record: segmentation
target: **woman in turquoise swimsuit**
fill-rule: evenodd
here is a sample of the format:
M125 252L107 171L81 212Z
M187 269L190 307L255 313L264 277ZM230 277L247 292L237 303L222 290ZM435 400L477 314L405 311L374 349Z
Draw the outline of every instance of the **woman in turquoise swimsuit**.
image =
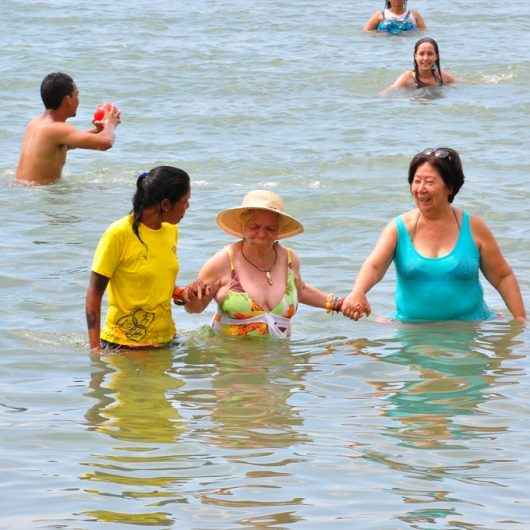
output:
M383 10L375 12L363 28L364 31L372 31L376 30L382 32L393 34L417 30L425 30L426 26L423 18L417 10L407 10L406 5L408 0L385 0L385 6Z
M395 295L397 320L413 322L447 320L480 320L490 318L492 314L485 304L479 278L479 269L500 294L514 319L525 321L526 314L517 279L501 252L495 239L483 220L454 207L451 203L465 180L459 155L451 148L426 149L415 156L410 163L408 181L416 208L391 221L383 231L374 249L362 266L351 292L343 303L343 314L355 320L370 314L371 310L366 295L371 288L382 279L391 262L395 264L397 275L397 285Z
M292 318L297 310L298 303L324 308L329 312L340 312L343 299L323 292L303 282L300 273L300 264L297 255L290 249L280 244L277 240L291 237L304 231L302 224L297 220L283 211L283 202L278 195L269 191L258 190L247 193L240 207L223 210L217 217L217 224L224 231L241 239L214 255L202 268L199 273L197 283L212 286L212 293L185 305L189 312L202 312L215 295L219 307L211 325L220 334L231 336L271 336L279 338L290 337Z

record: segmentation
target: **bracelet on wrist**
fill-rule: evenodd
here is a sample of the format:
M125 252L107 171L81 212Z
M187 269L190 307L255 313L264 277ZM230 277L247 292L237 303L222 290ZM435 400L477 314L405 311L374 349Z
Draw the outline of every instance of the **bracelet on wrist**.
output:
M328 294L325 300L324 308L326 312L326 313L330 313L332 311L333 305L334 295L330 293L331 294Z
M333 294L328 294L325 301L324 308L328 314L334 312L336 313L341 312L344 299L343 297L338 297Z
M342 307L344 300L344 298L342 297L337 297L335 303L333 307L333 312L337 312L338 313L342 311Z

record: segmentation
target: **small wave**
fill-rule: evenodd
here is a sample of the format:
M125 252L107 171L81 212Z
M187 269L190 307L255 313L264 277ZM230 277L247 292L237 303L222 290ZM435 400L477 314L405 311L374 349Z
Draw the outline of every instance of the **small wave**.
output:
M317 180L309 183L308 187L312 189L320 189L321 187L321 181Z
M13 413L26 412L28 409L24 407L17 407L3 403L0 403L0 407L7 409L7 411Z
M61 346L66 346L82 352L85 348L88 350L88 344L84 336L79 333L61 333L41 331L36 331L25 329L20 329L18 330L13 330L12 334L21 340L33 345L39 344L45 346L52 346L56 347Z
M514 75L513 73L505 73L503 74L494 74L488 75L486 74L482 75L482 80L487 84L500 84L504 82L513 80L515 76Z
M193 186L200 187L206 187L209 185L208 181L204 180L194 180L193 182Z

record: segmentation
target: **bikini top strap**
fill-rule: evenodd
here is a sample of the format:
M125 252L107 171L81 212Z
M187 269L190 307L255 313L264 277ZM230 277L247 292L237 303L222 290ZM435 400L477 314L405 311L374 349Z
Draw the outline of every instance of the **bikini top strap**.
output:
M234 273L235 269L234 263L233 250L232 245L227 245L225 248L228 258L230 266L231 273Z
M286 247L285 247L287 251L288 263L288 268L292 268L292 251L290 248Z

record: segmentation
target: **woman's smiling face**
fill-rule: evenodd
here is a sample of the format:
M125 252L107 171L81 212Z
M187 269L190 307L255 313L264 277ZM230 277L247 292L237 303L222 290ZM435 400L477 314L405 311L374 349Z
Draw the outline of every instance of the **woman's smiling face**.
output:
M445 208L449 203L449 198L451 191L446 185L438 170L427 162L418 167L410 187L414 201L419 210L423 212Z
M428 42L424 42L418 46L414 57L420 71L430 71L436 63L438 59L435 48L432 43Z

